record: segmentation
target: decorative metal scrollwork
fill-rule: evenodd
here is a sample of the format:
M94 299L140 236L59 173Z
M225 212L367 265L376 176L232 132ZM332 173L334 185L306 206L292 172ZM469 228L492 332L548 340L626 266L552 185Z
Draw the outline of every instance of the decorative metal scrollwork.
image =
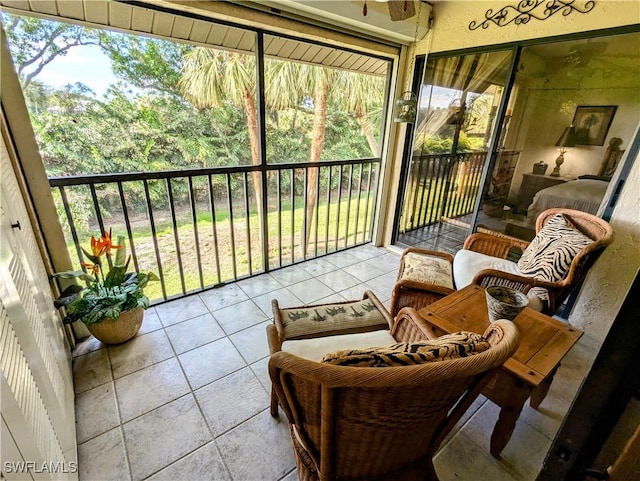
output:
M567 16L574 12L583 13L589 13L595 6L595 1L591 0L577 4L574 0L522 0L515 6L508 5L495 12L491 9L487 10L485 14L485 20L481 22L471 21L469 25L469 30L475 30L479 28L487 29L492 24L503 27L513 23L517 25L528 23L532 18L538 20L545 20L561 10L563 16Z

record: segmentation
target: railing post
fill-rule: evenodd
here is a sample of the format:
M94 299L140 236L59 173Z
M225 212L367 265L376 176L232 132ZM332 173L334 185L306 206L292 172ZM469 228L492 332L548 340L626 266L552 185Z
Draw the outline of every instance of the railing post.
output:
M261 222L261 235L262 257L264 272L269 272L270 268L269 257L268 218L268 204L267 200L268 196L267 173L266 165L267 161L266 138L266 128L264 120L266 114L264 88L265 83L264 74L264 34L261 30L256 33L256 65L258 101L257 104L257 119L259 130L260 152L260 167L262 187L262 198L259 203L261 211L259 215Z

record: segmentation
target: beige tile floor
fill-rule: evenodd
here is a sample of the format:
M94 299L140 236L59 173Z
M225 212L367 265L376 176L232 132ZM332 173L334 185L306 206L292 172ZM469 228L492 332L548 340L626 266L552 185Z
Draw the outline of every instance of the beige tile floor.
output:
M122 345L106 347L91 337L75 347L73 364L76 398L76 420L80 480L176 480L291 481L297 479L285 418L273 419L268 412L270 383L267 371L268 351L264 328L271 320L271 299L278 298L282 306L359 298L364 290L371 289L387 306L397 267L399 253L370 246L362 246L148 309L139 336ZM489 455L489 437L498 415L498 407L483 398L476 400L434 459L441 481L534 480L563 417L596 352L597 346L585 335L564 360L549 393L538 412L525 405L513 437L498 461Z

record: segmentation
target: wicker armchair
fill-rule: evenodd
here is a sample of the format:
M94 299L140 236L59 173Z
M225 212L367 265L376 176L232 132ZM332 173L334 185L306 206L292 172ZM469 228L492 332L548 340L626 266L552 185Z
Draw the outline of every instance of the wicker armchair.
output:
M498 320L488 328L485 335L492 347L481 353L462 358L409 366L378 368L348 367L325 364L303 359L287 352L274 352L269 361L270 376L281 406L289 421L292 441L300 480L334 480L338 479L361 480L437 480L432 459L441 442L476 397L488 379L488 373L505 362L518 348L518 333L514 323ZM400 343L434 338L428 325L414 309L406 308L397 317L390 334ZM267 332L272 344L279 342L276 328L273 324Z
M410 254L431 256L442 259L452 266L453 264L453 257L450 253L432 251L419 248L411 247L404 250L401 256L398 272L398 276L392 292L390 307L390 314L394 318L403 307L410 307L419 310L440 299L454 292L454 288L433 283L429 283L427 288L425 288L425 283L414 279L403 278L406 260ZM450 274L452 278L452 272Z
M585 278L588 271L605 247L613 241L613 230L609 224L601 218L585 212L560 208L554 208L541 212L536 221L536 233L555 215L561 213L570 220L572 224L584 234L591 238L594 242L582 249L572 260L568 273L564 279L554 282L547 282L524 276L492 269L485 269L477 272L473 278L473 282L484 287L497 284L509 286L526 293L533 287L542 287L548 291L548 302L542 309L544 313L553 314L567 297L573 288ZM463 245L464 249L500 258L507 259L515 247L524 250L529 243L507 237L502 238L485 234L475 233L468 237Z
M530 242L507 236L482 233L474 233L466 239L462 250L458 252L452 262L452 274L456 289L460 289L472 282L485 287L491 285L502 285L511 287L527 294L534 287L545 288L548 294L548 300L536 306L533 302L531 306L547 314L553 314L567 297L573 288L583 280L588 271L604 248L613 241L613 230L607 222L589 213L563 208L553 208L542 212L538 217L536 223L536 232L540 231L551 218L560 212L580 231L594 241L582 249L572 260L567 275L561 280L553 282L544 281L520 274L515 262ZM392 315L404 306L423 307L447 294L442 288L428 284L412 282L409 287L397 282L392 295L391 306ZM462 265L462 258L470 258L474 256L465 251L470 251L490 257L475 256L472 263ZM443 255L434 251L420 250L423 255ZM534 296L529 297L533 300L539 300Z

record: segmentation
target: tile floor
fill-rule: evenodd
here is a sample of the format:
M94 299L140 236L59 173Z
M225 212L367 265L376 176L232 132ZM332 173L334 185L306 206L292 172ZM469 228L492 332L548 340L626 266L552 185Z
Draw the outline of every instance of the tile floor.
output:
M264 328L272 319L270 300L277 297L282 306L358 298L368 288L387 304L395 278L399 253L365 245L148 309L139 336L122 345L106 347L91 337L75 347L73 365L76 396L76 416L80 480L173 480L294 481L297 477L285 418L273 419L269 414L268 351ZM566 357L539 412L526 406L500 461L489 455L489 437L499 409L484 398L477 399L435 457L435 467L442 481L513 480L534 480L563 417L598 348L586 335Z

